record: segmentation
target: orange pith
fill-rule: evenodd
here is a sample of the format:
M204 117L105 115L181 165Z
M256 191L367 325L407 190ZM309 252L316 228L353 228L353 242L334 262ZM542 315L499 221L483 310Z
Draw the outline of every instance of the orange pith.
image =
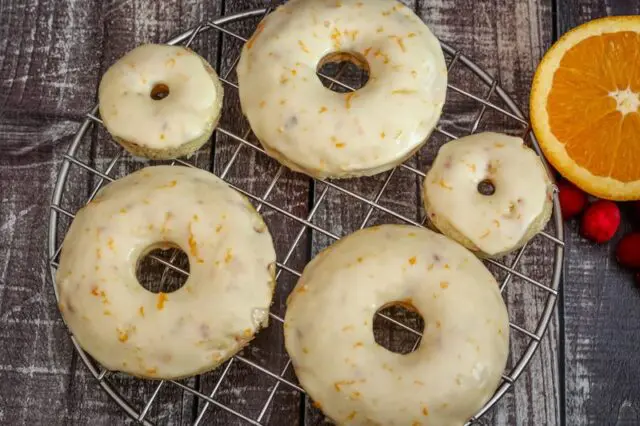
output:
M638 34L627 31L592 36L580 42L567 51L555 73L547 104L547 110L553 134L565 144L565 148L572 159L597 176L608 176L623 182L640 180L640 115L636 112L624 114L617 109L617 101L609 94L622 91L640 92L640 71L636 71L640 40Z

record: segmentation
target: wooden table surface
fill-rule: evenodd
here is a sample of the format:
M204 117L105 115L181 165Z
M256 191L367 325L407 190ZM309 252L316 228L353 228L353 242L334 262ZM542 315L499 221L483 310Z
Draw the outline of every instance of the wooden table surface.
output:
M88 112L96 103L96 91L101 75L119 56L140 43L163 41L205 20L252 8L269 6L261 0L158 1L146 0L77 1L0 0L0 424L68 425L73 424L118 424L131 421L98 385L74 350L57 309L49 273L46 244L51 195L63 155ZM529 366L508 393L479 423L502 425L640 425L640 292L633 286L630 274L618 268L612 254L616 241L597 247L578 236L576 222L566 225L566 273L557 311ZM430 0L405 0L442 40L458 48L493 75L510 96L526 111L531 78L540 59L553 40L576 25L601 15L640 14L640 2L636 0ZM256 419L275 382L236 361L215 398ZM146 418L159 424L191 424L205 404L174 385L163 387ZM274 425L321 424L325 422L299 393L280 385L261 423ZM302 176L285 171L268 199L298 216L306 216L323 189ZM249 149L228 173L228 180L255 194L262 194L278 166ZM314 223L343 235L359 227L367 206L344 206L345 198L334 190L314 218ZM281 335L271 326L244 355L278 372L285 364ZM239 43L211 32L199 37L193 45L221 72L231 67L230 53ZM93 126L77 157L103 171L116 150L103 130ZM238 146L219 134L190 161L219 174ZM398 175L387 190L408 201L389 206L403 214L420 219L417 178ZM478 107L453 97L443 119L458 135L468 132ZM115 374L108 379L139 410L152 393L155 385ZM76 207L89 195L96 180L74 167L62 202ZM540 315L539 294L513 287L506 297L518 316ZM299 229L265 209L281 260ZM315 233L305 232L288 265L299 270L308 258L329 242ZM534 241L526 268L530 274L549 275L542 263L552 252ZM228 98L222 125L240 134L244 132L237 99ZM228 425L245 423L220 409L208 407L202 424ZM376 195L380 178L347 181L346 187L371 199ZM209 395L221 372L184 382ZM274 310L281 315L285 297L296 278L283 274ZM141 166L140 161L125 157L110 174L116 177ZM416 167L428 167L434 148L414 158ZM488 114L486 127L503 125L501 119ZM246 36L256 22L233 28ZM403 339L402 332L390 332L385 339ZM617 238L632 226L626 217ZM388 221L375 215L368 224ZM465 75L456 76L464 85Z

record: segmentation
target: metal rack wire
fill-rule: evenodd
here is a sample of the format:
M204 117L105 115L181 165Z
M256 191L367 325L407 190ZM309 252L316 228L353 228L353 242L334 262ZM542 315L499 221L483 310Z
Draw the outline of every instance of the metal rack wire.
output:
M239 354L218 369L222 372L209 395L181 382L171 380L158 382L152 394L142 406L137 407L123 397L108 379L111 373L95 363L80 347L72 335L73 343L81 358L100 385L132 418L143 424L153 424L146 418L161 389L166 386L175 386L203 401L203 405L193 424L200 424L206 412L213 407L229 412L249 424L261 425L280 386L284 386L304 394L302 387L284 377L290 372L290 359L281 371L274 372ZM493 397L468 423L471 424L488 410L509 390L528 364L539 345L555 308L563 262L563 234L558 199L554 196L554 233L542 232L541 237L553 243L553 262L549 262L548 269L551 284L547 285L516 269L527 249L527 245L519 250L509 265L493 260L487 262L506 274L501 284L501 292L515 276L545 292L546 297L534 331L528 330L525 326L510 322L511 329L528 339L526 349L511 369L503 375L503 380ZM381 204L380 199L396 171L401 168L422 178L425 174L409 164L402 164L388 174L381 187L371 200L331 181L322 181L323 190L319 194L313 207L305 217L299 217L268 199L285 169L281 165L262 194L253 194L237 186L229 184L253 201L259 210L267 208L296 222L300 228L286 254L278 263L277 278L284 272L298 278L301 272L287 264L298 249L302 250L299 243L306 231L318 232L332 240L340 239L337 232L315 224L313 219L330 190L346 194L351 200L367 204L367 212L359 228L366 227L374 211L381 211L403 222L419 226L425 225ZM66 230L60 230L59 218L63 217L74 218L74 212L60 205L72 165L93 174L97 181L86 202L90 202L103 185L115 179L111 174L115 167L127 154L121 148L102 171L80 160L76 154L90 129L102 124L95 107L87 116L64 157L53 194L50 215L48 250L51 278L54 284L60 249L58 242ZM471 127L471 133L476 131L486 111L492 110L513 120L522 127L522 134L540 154L538 145L523 114L495 80L463 54L447 44L442 43L443 50L449 58L449 70L462 66L472 71L489 90L484 98L450 84L448 89L476 102L480 107ZM233 363L242 363L273 379L274 384L257 417L250 418L215 398ZM208 31L218 31L221 36L234 38L244 43L246 39L226 27L233 22L266 15L270 10L258 9L204 23L170 40L168 44L190 46L196 37ZM248 141L249 125L245 134L238 135L219 126L215 131L237 142L237 147L219 176L226 181L230 170L244 149L254 150L266 156L262 148ZM220 77L229 90L237 90L237 86L229 77L240 57L236 56L230 69ZM387 316L380 314L387 320L417 336L414 348L418 344L421 333ZM188 275L187 271L160 257L154 257L158 262L178 273ZM355 90L333 77L319 74L332 85L337 85L347 90ZM454 140L456 135L438 126L436 132ZM283 322L283 318L273 312L269 315L279 327ZM497 96L505 103L506 109L489 100L493 96ZM176 160L171 163L191 167L196 167L185 160Z

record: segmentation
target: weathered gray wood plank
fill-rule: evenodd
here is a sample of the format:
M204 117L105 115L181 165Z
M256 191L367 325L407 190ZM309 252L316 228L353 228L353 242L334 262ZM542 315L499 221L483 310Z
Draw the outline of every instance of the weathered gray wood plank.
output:
M98 79L109 64L128 49L144 41L160 41L205 19L213 19L225 6L225 12L266 5L267 1L215 2L116 0L105 2L0 1L0 424L118 424L129 420L120 408L99 388L73 350L54 303L42 238L47 232L48 204L62 154L86 112L95 104ZM575 223L569 226L568 264L564 298L566 363L559 358L558 325L555 318L537 354L512 391L481 422L485 424L560 424L561 410L555 397L562 389L563 377L556 374L559 363L567 378L564 400L567 424L640 424L638 336L639 304L629 275L616 269L611 253L616 243L595 247L578 237ZM552 40L551 0L529 0L517 2L417 1L414 7L438 36L458 47L494 75L523 108L527 103L530 78L540 57ZM575 0L556 2L558 34L579 23L605 14L639 14L640 4L635 0ZM234 364L231 377L244 385L243 394L236 388L222 387L219 396L245 413L257 414L265 395L265 380ZM167 386L148 416L162 424L189 424L203 405ZM306 215L308 180L286 171L268 199L299 216ZM403 196L382 196L380 202L419 220L418 181L398 170L386 192ZM251 154L228 173L234 183L261 196L266 187L261 175L273 176L278 166ZM274 320L272 325L244 355L275 369L283 367L282 340ZM297 424L298 395L280 385L272 408L263 419L266 424ZM443 121L454 134L463 134L474 121L478 106L452 94ZM508 285L508 302L525 306L514 319L531 326L541 295L517 279ZM79 156L102 171L116 150L103 131L94 129ZM342 234L358 228L368 208L361 206L345 213L318 213L318 220ZM293 223L278 224L279 216L265 208L263 212L273 231L281 260L299 230ZM216 157L209 157L209 144L192 161L220 172L237 145L218 137ZM64 202L73 207L89 194L95 181L74 167ZM535 259L549 255L549 246L535 241L520 270L540 279L544 274ZM217 62L218 40L214 33L201 36L193 47L215 65L230 65ZM116 376L115 381L139 405L150 396L151 386L132 384L130 379ZM364 196L374 197L385 176L348 184ZM274 311L283 315L285 294L296 279L283 272ZM426 170L438 144L445 139L436 136L437 141L414 158L415 165ZM232 417L220 416L220 410L208 410L208 424L242 424ZM510 127L489 112L480 128ZM113 174L123 174L146 163L128 159ZM189 382L208 393L220 370L201 382ZM309 256L302 250L289 261L298 271ZM226 120L229 129L242 133L242 119ZM373 214L369 224L394 221L386 215ZM395 343L403 340L399 331L383 335ZM311 240L305 232L299 244L308 248ZM314 251L327 244L314 236ZM336 209L338 196L331 195L328 205ZM233 100L228 107L237 116L239 107ZM320 418L308 416L308 424L318 424ZM453 75L464 82L464 74ZM512 349L522 351L521 342Z
M640 425L640 344L638 338L640 330L640 298L630 273L617 267L613 253L619 239L631 229L632 220L623 220L623 224L614 239L606 245L595 245L578 236L578 223L570 223L567 244L569 254L564 285L565 384L566 423L573 425ZM559 36L572 28L589 20L609 15L640 15L640 1L612 0L601 1L571 0L558 3L556 21Z
M244 146L230 137L218 132L216 136L213 169L215 174L227 173L225 179L242 189L266 200L299 217L306 217L308 210L308 197L309 179L303 175L292 173L280 167L277 162L250 147ZM258 419L265 404L272 397L272 401L260 420L262 424L281 425L296 425L299 421L299 406L301 395L287 386L276 385L276 380L239 361L234 361L216 394L222 403L253 419ZM242 356L278 375L285 369L288 360L284 348L282 324L270 318L270 326L260 332L254 341L242 352ZM301 227L294 221L266 206L261 206L261 212L273 238L278 260L283 262ZM241 111L237 88L225 85L225 100L220 127L243 137L248 134L249 126ZM220 73L232 82L237 83L235 67L243 43L225 34L221 46ZM278 280L272 311L282 318L284 314L286 297L296 281L295 276L283 270ZM218 408L209 407L203 418L203 424L221 425L244 424L235 417ZM307 236L305 232L298 242L297 248L286 264L300 270L308 259ZM224 14L228 15L258 7L267 7L269 2L251 1L224 2ZM261 18L253 18L225 26L230 30L247 38L251 36ZM202 377L201 387L203 392L210 393L220 378L215 374ZM255 137L250 133L249 140L257 144ZM270 189L270 183L277 178L276 184Z
M205 18L219 16L215 3L193 5L188 2L166 2L157 8L155 2L114 2L102 6L101 2L56 4L35 2L1 7L2 28L12 32L12 37L3 37L2 72L2 134L10 137L3 138L0 171L4 203L1 213L3 262L0 303L4 325L0 355L3 370L2 409L12 408L5 419L12 423L52 424L87 423L107 424L127 420L124 412L102 391L74 352L58 313L49 281L44 245L28 237L30 225L17 221L17 217L32 212L37 234L45 237L48 214L48 204L62 154L78 126L78 120L95 104L97 84L101 74L114 60L136 44L148 41L161 41ZM163 424L189 424L192 420L192 398L179 391L165 388L147 416ZM92 130L78 153L78 157L103 171L115 150L104 131ZM67 192L63 200L63 206L74 212L89 194L95 180L82 170L72 167ZM108 379L139 411L150 396L154 386L117 375ZM126 159L112 174L118 176L143 164ZM215 40L208 45L215 56ZM110 40L103 47L105 36Z
M105 41L101 57L100 77L109 66L129 50L142 43L160 43L207 19L213 19L220 15L221 7L220 3L209 2L199 3L176 1L159 3L152 1L140 1L136 2L117 2L105 13L104 30ZM174 386L165 385L152 406L147 418L151 421L163 424L190 424L197 409L197 399L192 395ZM116 374L110 380L126 400L130 401L137 410L141 410L152 395L157 383L135 379L126 375ZM99 170L104 170L119 149L101 126L96 126L91 135L91 147L85 160ZM196 40L192 47L213 65L218 60L218 36L213 33L205 33ZM130 156L126 153L111 174L116 177L124 176L132 171L155 163ZM208 143L188 161L208 170L211 159L211 144ZM143 274L150 276L165 269L162 265L150 263L150 268ZM196 387L199 379L195 378L184 382L192 387ZM97 178L93 177L88 180L92 189L97 182Z
M76 423L98 418L104 413L121 417L120 411L97 388L85 369L76 369L77 361L57 310L48 276L44 239L47 231L48 204L56 171L59 165L61 151L56 145L70 143L70 137L78 128L78 118L93 103L99 59L95 43L101 43L101 37L88 37L86 45L68 44L68 38L77 30L86 34L88 29L97 28L101 9L89 1L83 9L70 4L29 1L20 4L5 2L0 7L0 82L0 131L1 136L0 155L0 279L0 357L2 385L0 393L0 422L17 424Z

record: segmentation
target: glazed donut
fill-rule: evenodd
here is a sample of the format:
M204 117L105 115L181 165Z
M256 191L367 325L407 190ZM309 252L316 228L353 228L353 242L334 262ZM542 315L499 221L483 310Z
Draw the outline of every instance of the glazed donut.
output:
M464 137L446 144L440 150L431 168L424 179L423 198L429 221L440 231L483 257L498 257L523 246L527 241L544 228L550 217L552 210L553 185L541 160L535 152L524 144L522 139L497 133L487 132Z
M241 107L252 129L267 153L291 169L319 178L342 178L380 173L391 168L405 160L421 147L435 127L444 105L447 82L447 72L443 53L438 41L427 27L411 10L395 0L291 0L264 19L250 40L244 45L237 69ZM325 62L350 61L369 72L369 79L365 86L353 93L336 93L323 86L316 72Z
M99 112L105 126L114 139L133 155L156 159L168 159L188 155L199 149L210 137L219 119L223 97L223 89L215 70L201 57L185 47L147 44L133 49L109 68L104 75L99 86Z
M495 392L505 366L508 353L509 332L507 311L494 277L472 253L446 237L426 229L402 225L384 225L355 232L322 252L309 263L288 300L284 326L286 348L301 384L325 414L338 424L399 426L412 425L460 425L477 412ZM373 317L378 310L393 304L409 305L423 316L425 327L420 345L410 354L394 353L377 344L372 331Z
M136 376L152 378L178 378L193 375L216 367L239 350L252 339L257 331L268 324L268 313L274 288L275 254L270 234L262 219L247 200L215 176L199 169L176 166L157 166L145 168L111 183L102 189L94 200L78 212L64 240L56 282L61 312L68 326L82 348L109 370L119 370ZM183 287L172 293L152 293L141 286L136 277L136 263L154 248L178 247L188 255L190 275Z

